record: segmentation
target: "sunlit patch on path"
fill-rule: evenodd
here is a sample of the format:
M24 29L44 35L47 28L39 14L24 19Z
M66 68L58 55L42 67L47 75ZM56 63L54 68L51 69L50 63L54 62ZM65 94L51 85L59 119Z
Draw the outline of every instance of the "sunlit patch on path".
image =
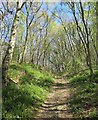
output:
M68 104L67 100L68 100L70 94L69 93L69 86L67 81L61 78L57 78L54 83L52 87L52 89L48 96L46 100L39 110L36 116L36 118L72 118L72 112L71 114L69 107L68 109Z

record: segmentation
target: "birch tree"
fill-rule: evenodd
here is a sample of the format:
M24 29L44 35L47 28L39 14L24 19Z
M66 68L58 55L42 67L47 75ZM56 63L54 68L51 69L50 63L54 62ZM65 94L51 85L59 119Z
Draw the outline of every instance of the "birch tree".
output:
M22 4L20 8L19 3L18 1L16 4L16 8L15 13L12 24L10 36L7 50L4 58L2 64L2 74L3 72L2 76L3 80L3 85L7 85L9 81L8 76L7 78L7 73L9 69L12 59L14 49L16 40L15 36L16 34L17 24L17 20L19 17L19 12L22 8L24 6L25 2L23 3ZM10 12L12 11L9 11L8 6L8 2L7 4L7 12Z

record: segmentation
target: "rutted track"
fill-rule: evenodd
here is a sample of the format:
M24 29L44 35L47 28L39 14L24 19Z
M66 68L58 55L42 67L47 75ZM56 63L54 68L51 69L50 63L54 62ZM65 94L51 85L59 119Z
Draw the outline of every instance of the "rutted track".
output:
M72 118L72 113L71 113L69 108L68 107L68 103L67 101L70 96L69 89L68 81L65 80L61 78L57 78L56 80L55 78L55 81L52 87L52 89L43 105L42 106L39 110L35 118Z

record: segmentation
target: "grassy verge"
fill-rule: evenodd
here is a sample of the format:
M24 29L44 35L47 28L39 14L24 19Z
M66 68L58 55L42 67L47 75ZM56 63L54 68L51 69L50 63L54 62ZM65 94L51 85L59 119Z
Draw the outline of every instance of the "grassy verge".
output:
M3 88L3 118L27 118L34 117L35 112L36 112L41 105L45 99L48 93L53 82L53 78L52 75L47 72L43 71L37 67L33 65L27 64L21 64L23 65L16 64L12 64L8 73L10 80L11 80L9 85L5 88Z
M89 73L87 70L86 72L79 75L75 76L74 77L70 79L71 91L71 98L69 100L69 105L71 109L74 114L75 117L98 117L98 71L96 70L95 69L94 74L93 81L91 82L89 82Z

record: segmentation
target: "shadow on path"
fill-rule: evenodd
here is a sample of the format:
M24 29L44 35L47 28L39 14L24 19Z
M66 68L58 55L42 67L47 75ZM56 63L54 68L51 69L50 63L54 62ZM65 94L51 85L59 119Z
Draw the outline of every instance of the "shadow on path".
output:
M52 89L43 105L41 106L35 118L71 118L73 117L71 113L69 108L68 107L68 101L67 103L69 96L70 98L69 89L69 83L65 80L61 78L57 78L54 83L52 87Z

